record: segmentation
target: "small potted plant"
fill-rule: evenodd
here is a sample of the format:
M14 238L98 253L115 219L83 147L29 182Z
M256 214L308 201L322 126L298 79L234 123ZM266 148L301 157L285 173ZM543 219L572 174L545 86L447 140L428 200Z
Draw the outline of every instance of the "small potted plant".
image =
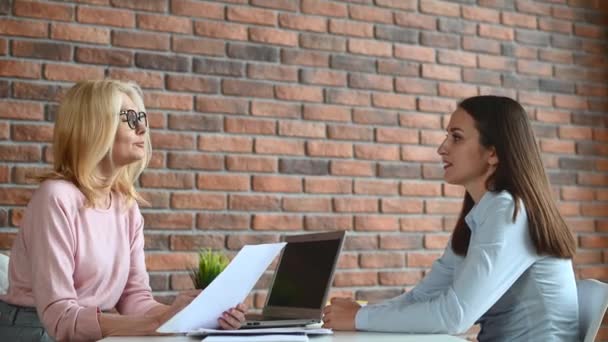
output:
M225 269L229 262L228 258L222 252L215 252L209 249L201 249L199 252L199 257L198 268L193 268L190 274L194 285L195 289L204 289Z

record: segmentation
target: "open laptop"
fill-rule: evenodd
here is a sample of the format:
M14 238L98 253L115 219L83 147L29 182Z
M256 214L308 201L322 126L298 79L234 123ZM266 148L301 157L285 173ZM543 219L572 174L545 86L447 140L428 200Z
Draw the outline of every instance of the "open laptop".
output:
M247 315L247 319L241 328L258 328L298 326L320 323L322 318L322 313L333 278L334 272L346 232L334 232L307 234L289 236L284 239L287 243L283 250L278 263L263 310L261 315Z

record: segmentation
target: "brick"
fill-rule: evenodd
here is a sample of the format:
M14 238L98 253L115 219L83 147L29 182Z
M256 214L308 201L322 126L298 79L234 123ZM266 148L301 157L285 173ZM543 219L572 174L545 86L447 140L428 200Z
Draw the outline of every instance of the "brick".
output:
M63 64L46 64L44 70L43 75L45 79L59 81L70 81L75 82L84 79L102 79L104 76L104 69L100 67Z
M592 139L592 129L589 127L581 127L560 126L558 129L558 133L560 138L567 139L584 140L588 140Z
M434 214L457 214L460 212L462 205L461 201L447 200L428 200L428 198L425 202L425 213Z
M381 56L388 57L392 56L392 45L389 43L371 40L356 39L352 38L348 40L348 51L355 54L359 54L375 56Z
M149 271L160 271L183 270L187 270L193 267L196 263L198 257L196 253L174 252L170 253L160 253L146 254L145 263Z
M313 178L305 178L304 183L304 188L306 193L329 194L348 194L352 193L352 181L349 179L338 179L334 177L332 178L315 177Z
M320 123L315 123L296 121L283 121L279 123L279 135L290 136L302 137L317 138L322 138L326 137L326 129L324 124Z
M555 107L556 106L560 108L571 109L580 109L582 110L587 109L588 105L586 99L575 96L565 95L556 95L554 98Z
M347 125L333 125L328 127L327 133L330 139L345 140L362 140L369 141L373 140L373 129L369 127L362 127Z
M452 16L456 17L460 16L460 6L457 4L450 3L442 1L430 0L421 0L420 5L420 11L423 13L431 14L439 16Z
M146 229L170 229L174 230L183 229L189 229L193 227L193 214L189 213L152 213L144 212L143 215L145 222Z
M557 20L548 18L539 18L538 22L540 30L545 31L555 32L567 34L571 34L573 30L573 26L571 22L561 20Z
M418 29L429 30L437 30L437 18L433 16L419 14L415 13L403 12L395 12L394 15L396 25Z
M281 54L281 63L288 65L302 65L306 66L329 67L329 56L327 53L314 51L306 51L288 50L282 49Z
M552 64L520 60L517 63L517 70L519 73L526 74L542 76L552 76L553 70Z
M519 102L523 105L549 106L551 106L553 100L552 95L548 94L532 94L520 93L518 98Z
M135 65L141 68L181 72L185 72L189 70L189 58L182 56L171 56L158 54L146 53L141 53L139 52L135 54Z
M379 281L381 285L393 286L397 286L412 285L418 283L422 278L422 271L397 271L395 272L379 272Z
M223 170L224 160L222 156L210 155L206 155L195 153L169 152L167 156L167 166L172 169L188 169L211 170Z
M422 213L423 209L423 204L422 200L416 200L396 198L383 198L381 201L381 213L399 213L403 214L410 213Z
M251 114L257 116L275 117L294 118L299 118L301 114L301 109L299 105L288 104L277 102L253 101L251 104Z
M221 132L223 127L223 119L219 116L192 114L170 114L168 120L168 128L176 130L198 131L209 132Z
M438 235L426 235L424 238L424 244L425 248L430 249L444 249L447 244L449 240L450 236L448 235L442 235L436 234Z
M537 27L537 21L535 16L523 14L512 12L502 12L501 19L501 23L505 25L519 27L534 29Z
M593 96L604 97L608 96L608 87L599 85L591 85L577 84L576 87L576 93L580 95L589 96Z
M96 44L110 44L110 31L106 28L78 25L75 24L51 23L51 39L62 40L81 42Z
M417 216L408 216L400 218L400 227L401 231L410 232L423 232L442 231L442 221L441 217L436 217L427 215L423 217ZM418 209L418 207L415 208Z
M222 93L226 95L243 96L253 97L260 98L273 98L274 96L273 86L269 84L260 82L252 81L246 81L231 79L224 79L222 82Z
M448 99L434 98L418 98L418 110L426 112L436 112L440 113L453 112L456 108L456 102L452 100Z
M166 132L154 131L150 133L153 146L158 149L187 150L194 148L194 138L192 135L180 133L172 133Z
M371 162L359 161L346 161L332 160L330 164L330 172L332 175L347 176L375 176L375 164Z
M322 88L310 86L306 86L276 85L275 88L276 96L278 99L290 101L320 102L322 102L324 97Z
M91 48L78 46L80 47L76 47L75 60L82 63L86 63L119 66L131 66L134 60L133 53L129 51L123 51L115 49Z
M296 33L288 31L269 28L251 27L249 30L249 37L251 41L269 44L279 45L286 46L298 46L298 36Z
M508 41L512 41L514 38L514 31L512 28L508 28L504 27L485 24L480 24L478 29L479 31L479 35L482 37L495 39Z
M131 9L148 11L157 12L166 12L168 8L167 7L167 0L111 0L111 4L116 7L130 8Z
M283 174L293 174L316 175L327 175L329 172L329 162L321 160L293 159L283 159L283 158L279 160L279 172Z
M199 17L215 19L224 19L225 6L221 4L212 3L189 0L171 0L170 5L170 10L172 14L182 15L190 17Z
M146 171L141 175L140 180L141 185L145 187L158 188L186 189L192 188L194 185L194 174L174 173L169 173L165 172L163 173Z
M246 156L226 156L226 168L231 171L261 172L278 172L278 163L276 158L270 157Z
M335 212L342 213L350 213L355 212L364 213L366 212L371 213L375 213L379 211L379 204L378 199L372 198L343 197L341 198L333 198L333 205Z
M393 91L393 78L390 76L385 76L365 74L349 74L348 81L350 88L361 89L365 89L387 91Z
M465 82L486 84L493 85L501 85L501 80L500 73L491 71L480 70L472 69L463 69L462 75Z
M402 181L400 185L400 194L403 196L441 196L441 183L413 181Z
M564 111L550 110L538 109L536 112L536 120L543 122L554 123L568 123L571 121L571 117L570 112Z
M174 16L151 14L137 14L137 25L139 29L167 32L190 34L193 32L192 22L189 18L185 18Z
M415 97L413 96L392 94L386 93L372 93L372 102L374 106L383 108L398 109L415 109Z
M369 58L361 57L347 56L339 55L335 55L331 57L331 69L339 69L352 71L359 72L375 72L376 68L376 64L375 60Z
M421 45L434 47L438 48L455 49L459 47L460 43L460 37L443 33L422 32L420 36L420 41Z
M9 145L5 144L0 144L0 158L4 161L25 162L29 162L40 161L41 157L41 150L39 146L27 145L21 145L13 144Z
M515 40L518 42L531 45L535 45L548 47L551 43L551 37L549 33L529 30L525 30L517 29L515 32Z
M240 62L226 61L222 60L218 60L203 58L193 58L193 71L197 73L218 75L231 76L245 76L244 68L244 64Z
M252 181L253 186L253 190L261 192L302 192L302 182L301 178L297 177L279 176L272 176L254 175Z
M329 32L335 34L349 36L361 37L365 37L370 38L374 36L374 26L368 23L352 22L353 21L334 19L330 19L329 24Z
M266 120L262 120L255 118L246 118L227 117L225 120L225 131L229 133L242 133L268 135L276 134L276 125L274 121Z
M323 16L334 17L347 17L347 9L346 5L342 4L338 4L326 1L320 0L301 0L301 10L303 13Z
M96 24L106 26L112 26L126 28L131 28L135 27L135 16L133 12L128 10L124 10L104 8L84 7L77 7L77 21L88 24Z
M426 252L408 252L406 256L407 260L407 267L419 267L430 268L435 260L436 260L442 255L438 253Z
M280 201L279 197L266 195L230 195L229 200L229 209L233 210L254 211L278 211L280 208Z
M377 272L367 271L359 271L355 272L340 272L336 273L334 279L333 286L337 287L354 286L370 286L378 284L378 277Z
M405 256L403 253L395 252L383 252L381 253L376 252L372 253L360 253L360 264L361 268L401 268L405 266ZM388 272L382 272L383 274Z
M477 6L462 6L462 17L469 20L485 22L496 23L500 23L500 12L496 10Z
M411 45L395 44L394 51L394 56L401 59L412 60L422 62L435 62L435 49L424 47Z
M206 174L199 174L197 178L197 188L205 190L224 191L247 191L250 189L249 182L249 176L243 175L228 175Z
M304 104L304 111L302 115L305 120L335 121L350 121L351 114L349 109L344 107L338 106L323 105L321 106Z
M255 8L243 7L228 7L227 12L227 19L231 21L242 22L242 23L264 25L271 26L275 26L277 22L277 16L275 12L268 10Z
M299 45L303 47L308 49L312 49L332 51L346 51L346 39L339 37L308 33L300 35Z
M291 197L287 198L284 198L282 202L282 210L289 212L330 212L332 209L331 204L331 200L328 198L318 198L296 197Z
M560 197L563 200L568 201L572 200L577 201L592 201L594 198L594 193L593 189L580 188L574 187L562 187Z
M212 234L206 234L204 235L171 235L170 240L171 250L192 250L199 251L204 245L204 248L216 249L220 249L224 247L224 236Z
M415 0L375 0L375 4L382 7L386 7L399 9L410 10L415 10L417 7L417 1Z
M460 99L467 98L479 95L479 91L477 86L460 84L452 83L439 83L439 95L442 96L456 98Z
M164 81L162 73L155 72L149 71L140 71L120 69L110 69L108 73L108 77L115 79L123 80L128 81L135 81L140 87L145 88L159 89L164 87Z
M409 144L417 144L419 141L418 137L418 133L416 130L401 128L386 128L380 127L376 129L376 140L379 142L386 143Z
M399 118L397 113L392 111L386 111L378 109L369 110L367 109L354 109L353 114L353 123L372 125L397 125L399 122Z
M166 86L168 90L183 91L202 93L217 93L219 89L219 82L215 79L200 77L193 76L171 75L166 75Z
M352 144L348 143L340 143L328 141L307 141L306 144L306 149L307 155L315 157L322 157L345 158L349 158L353 156Z
M259 64L249 64L247 68L247 75L249 78L256 79L272 80L281 81L290 81L294 82L298 80L298 76L297 69L292 67L286 66L267 65Z
M169 109L176 110L192 110L192 104L193 100L191 95L182 94L168 93L146 92L144 95L144 100L149 108Z
M234 43L229 43L227 51L228 56L232 58L249 60L269 62L278 62L279 56L277 48L268 46L246 45Z
M233 214L209 213L201 213L197 215L196 224L196 228L203 230L247 230L250 226L250 220L249 215Z
M71 46L67 44L30 41L23 41L13 40L11 43L11 47L12 55L18 57L27 57L45 59L60 61L66 61L71 59L72 54L72 50Z
M466 52L458 51L440 50L438 54L438 59L439 63L444 64L458 65L470 67L477 67L477 58L476 54Z
M385 40L396 42L407 43L417 43L419 34L416 30L405 28L399 28L392 26L384 26L376 25L375 32L375 38ZM421 41L425 41L422 38Z
M475 35L478 31L476 23L467 22L459 19L445 18L439 18L439 30L446 33L450 33L464 35ZM449 36L443 35L435 35L438 37Z
M564 153L569 154L567 153L574 154L575 152L575 147L574 142L570 141L566 141L552 140L544 139L540 141L541 151L545 152L556 153Z
M397 146L383 145L370 145L355 145L355 157L359 159L367 159L371 160L375 159L380 160L399 160L399 150Z
M252 0L250 4L257 6L270 8L283 10L290 11L296 11L298 7L297 0Z
M461 69L457 67L426 64L422 64L422 76L426 78L444 80L461 81Z
M42 100L54 101L58 102L62 95L67 89L58 85L43 84L39 84L20 82L12 81L12 96L19 99Z
M374 250L378 248L378 239L377 235L353 236L346 236L344 243L344 249L349 251L356 250ZM355 267L357 266L357 262L355 262Z
M243 25L222 22L196 21L194 24L194 31L196 35L206 36L219 39L240 40L246 41L248 38L247 26Z
M410 145L406 145L401 147L401 156L402 160L406 161L421 162L438 162L440 158L437 154L435 147L431 147Z
M395 231L399 229L399 224L397 218L392 216L378 215L368 215L364 216L355 216L354 227L355 231Z
M383 74L406 76L419 76L420 71L420 64L416 63L402 61L388 60L378 60L378 73Z
M304 142L291 140L281 139L260 138L256 138L255 143L254 151L259 154L267 154L290 155L304 155L305 151Z
M383 178L398 178L402 179L407 178L417 178L421 176L420 170L420 166L416 164L387 164L383 163L379 164L377 169L378 177Z
M39 78L41 73L41 65L38 63L26 61L14 60L0 60L0 76L8 77L29 78Z
M28 167L16 166L12 168L11 175L11 182L18 184L25 184L38 185L39 183L35 177L51 172L53 170L49 167ZM9 168L7 167L0 171L0 178L2 183L9 183Z
M252 222L252 228L256 230L303 230L303 220L301 216L282 215L254 214Z
M226 196L222 194L204 194L198 193L176 192L171 195L171 207L175 209L193 209L216 210L222 210L226 209Z
M332 86L345 86L347 82L347 75L345 72L337 71L326 70L312 69L304 69L300 71L300 76L302 83L313 84L325 85Z
M311 231L325 231L348 230L352 230L353 225L352 221L352 217L348 216L321 216L307 215L304 219L305 229Z
M227 238L227 245L228 249L235 250L240 250L244 246L249 244L253 244L274 243L281 241L280 240L278 235L270 235L266 234L262 235L258 234L254 235L244 235L241 234L237 235L229 235Z
M69 21L73 20L73 7L66 5L40 2L36 1L14 1L13 14L20 17L28 17L64 21Z
M170 46L170 40L169 35L156 33L136 32L113 32L112 39L112 44L116 46L152 50L169 50Z
M398 183L394 181L390 180L355 180L354 187L354 193L358 194L373 195L396 195L398 192Z
M49 125L40 125L18 124L11 124L11 136L13 141L38 142L51 142L53 138L53 127Z
M445 132L439 131L434 131L422 130L420 133L420 141L422 145L427 145L438 146L444 141L445 137Z
M595 39L599 39L599 38L603 37L603 30L598 27L594 25L588 25L579 23L575 23L574 26L574 33L577 37L578 36Z
M225 52L225 44L223 41L203 38L197 38L181 37L173 36L171 42L171 49L177 52L181 52L198 55L223 56Z
M386 249L391 250L393 249L398 250L417 249L422 247L422 238L419 236L405 236L400 234L396 235L383 233L380 237L380 249Z
M327 19L319 17L302 15L298 15L289 13L280 13L278 18L279 26L300 31L327 32Z
M5 188L0 194L0 204L13 206L15 205L19 206L23 206L27 204L31 197L34 189L16 188ZM0 146L0 154L3 154L2 149Z
M25 20L16 20L10 19L0 18L0 34L14 36L35 37L46 38L48 35L48 23L42 22L33 21Z
M404 77L400 77L395 79L395 90L400 93L414 94L437 95L437 82L424 80L417 78Z
M537 59L538 53L539 48L533 47L520 45L516 45L513 43L502 43L501 51L503 55L511 57L516 57L522 59Z
M393 24L393 11L385 9L367 6L353 5L349 5L349 14L351 19L381 23L389 24Z
M478 56L479 67L485 69L495 70L510 71L515 71L516 67L516 62L514 59L503 57L483 55ZM525 61L516 61L519 63Z
M462 38L462 48L469 51L480 52L497 55L500 54L501 50L500 42L494 39L488 39L472 37L466 36Z

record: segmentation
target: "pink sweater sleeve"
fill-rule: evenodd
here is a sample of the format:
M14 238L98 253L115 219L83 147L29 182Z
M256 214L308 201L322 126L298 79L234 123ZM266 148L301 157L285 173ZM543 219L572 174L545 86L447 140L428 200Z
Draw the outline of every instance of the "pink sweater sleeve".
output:
M134 204L134 208L131 209L130 215L131 221L129 228L131 232L129 277L122 294L116 307L119 312L126 315L143 314L155 306L160 304L153 299L149 282L149 277L146 269L144 249L144 239L143 230L144 222L137 204Z
M52 193L41 191L34 196L28 208L29 214L27 218L29 225L34 228L30 232L31 236L27 237L32 274L32 288L38 313L47 332L57 341L82 341L97 340L103 338L97 316L98 307L85 307L79 306L72 276L74 271L75 263L74 257L76 241L71 221L75 208L70 208L61 199L62 194Z

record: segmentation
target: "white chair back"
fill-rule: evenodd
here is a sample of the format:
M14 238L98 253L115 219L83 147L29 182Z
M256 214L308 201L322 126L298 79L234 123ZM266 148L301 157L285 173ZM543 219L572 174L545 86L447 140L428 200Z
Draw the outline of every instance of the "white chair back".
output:
M582 341L587 342L592 342L594 341L603 319L604 314L608 306L608 284L599 281L594 279L577 280L577 288L579 307L579 330Z
M4 254L0 253L0 294L4 294L7 292L8 288L8 272L9 256L8 256Z

